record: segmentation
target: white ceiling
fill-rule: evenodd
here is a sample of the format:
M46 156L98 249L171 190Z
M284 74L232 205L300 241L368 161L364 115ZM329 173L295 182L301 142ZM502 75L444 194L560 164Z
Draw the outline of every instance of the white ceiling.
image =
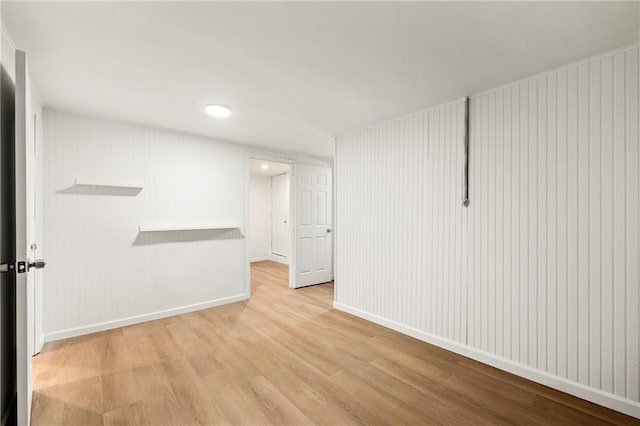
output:
M289 171L289 164L279 163L267 161L256 159L250 159L250 175L270 176L274 176L286 173ZM265 164L269 167L267 169L263 169L261 165Z
M59 108L142 123L277 149L332 157L334 135L492 87L639 41L639 2L488 3L296 2L147 2L125 3L93 2L2 2L4 20L18 47L28 52L31 69L43 103ZM216 120L202 113L205 103L223 103L235 112L228 120Z

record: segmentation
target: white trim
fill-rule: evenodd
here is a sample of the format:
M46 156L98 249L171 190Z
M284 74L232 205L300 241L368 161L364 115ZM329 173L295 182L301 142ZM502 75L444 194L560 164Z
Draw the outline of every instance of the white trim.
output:
M269 260L273 262L281 263L288 266L289 262L287 258L283 256L279 256L275 254L271 254L267 256L255 257L251 257L253 258L249 259L249 263L262 262Z
M223 298L159 311L146 314L138 315L110 321L81 326L44 334L44 341L49 342L93 333L150 321L209 308L221 305L247 300L249 296L247 293Z
M333 144L333 159L334 157L332 168L332 181L333 189L332 187L333 207L332 212L333 218L332 222L333 226L333 250L332 257L333 257L332 264L332 280L334 283L334 289L333 296L334 304L338 297L338 285L336 279L338 268L338 247L337 243L338 241L339 227L337 211L338 189L338 184L337 186L338 178L337 179L338 172L337 149L337 137L334 137Z
M289 263L289 282L288 284L291 289L295 288L296 258L297 254L296 241L296 207L297 200L295 192L295 181L297 174L297 163L290 165L289 176L289 227L290 247L288 259Z
M245 159L244 164L245 168L244 197L244 224L246 230L244 234L245 240L245 253L244 257L245 263L245 293L250 297L252 289L251 280L251 243L250 245L251 237L250 203L251 197L250 195L251 191L251 165L250 167L251 158L250 154L245 153Z
M37 354L41 352L45 343L45 338L44 334L41 333L40 337L38 341L37 347L36 347L34 352Z
M447 339L407 326L338 302L334 302L333 307L338 310L348 313L399 332L450 351L541 384L603 406L640 419L640 403L608 393L529 367Z
M268 260L270 260L274 262L282 264L289 265L289 258L286 256L282 256L271 253L268 257Z

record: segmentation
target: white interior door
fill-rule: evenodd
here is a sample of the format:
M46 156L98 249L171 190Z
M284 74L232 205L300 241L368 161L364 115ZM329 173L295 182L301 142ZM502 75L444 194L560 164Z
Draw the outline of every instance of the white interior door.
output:
M34 197L35 173L33 119L26 56L24 52L16 51L15 58L16 73L15 96L15 145L16 229L16 258L26 264L25 272L16 274L16 319L17 393L17 403L18 424L29 424L32 393L32 357L34 353L34 284L35 266L33 255L29 247L31 242L35 240Z
M284 258L283 261L287 260L289 256L290 235L289 232L289 178L287 173L271 177L271 250L272 254Z
M297 288L332 281L333 270L332 187L332 172L330 168L295 164L294 170L295 222L294 228L295 238L295 266L293 287Z

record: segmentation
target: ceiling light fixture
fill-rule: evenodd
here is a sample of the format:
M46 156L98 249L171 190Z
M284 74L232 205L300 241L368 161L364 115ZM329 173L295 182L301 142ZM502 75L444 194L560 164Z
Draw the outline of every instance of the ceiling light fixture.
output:
M269 165L267 164L262 164L261 167L261 169L265 170L269 169Z
M219 118L226 118L230 116L231 114L231 109L225 106L221 105L208 105L205 109L206 113L212 116Z

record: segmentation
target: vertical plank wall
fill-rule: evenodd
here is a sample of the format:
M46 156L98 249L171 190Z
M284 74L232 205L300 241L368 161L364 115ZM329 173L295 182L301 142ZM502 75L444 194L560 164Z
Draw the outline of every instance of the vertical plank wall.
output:
M247 292L244 237L239 230L139 233L139 225L182 226L236 222L243 228L245 213L245 147L204 138L90 117L45 108L44 121L45 140L44 155L44 229L47 261L43 319L45 336L48 341L92 332L246 298ZM73 185L75 177L98 182L144 182L144 189L138 193L121 188Z
M464 102L457 102L387 122L348 135L338 141L336 157L338 240L336 258L336 301L405 325L463 343L466 339L466 308L462 261L466 249L463 245L464 212L460 204L462 177L462 146L458 141L463 137Z
M336 142L337 239L336 248L336 307L546 384L640 417L639 392L639 190L639 48L633 47L471 97L470 207L461 208L462 173L463 101L458 101L343 135Z

